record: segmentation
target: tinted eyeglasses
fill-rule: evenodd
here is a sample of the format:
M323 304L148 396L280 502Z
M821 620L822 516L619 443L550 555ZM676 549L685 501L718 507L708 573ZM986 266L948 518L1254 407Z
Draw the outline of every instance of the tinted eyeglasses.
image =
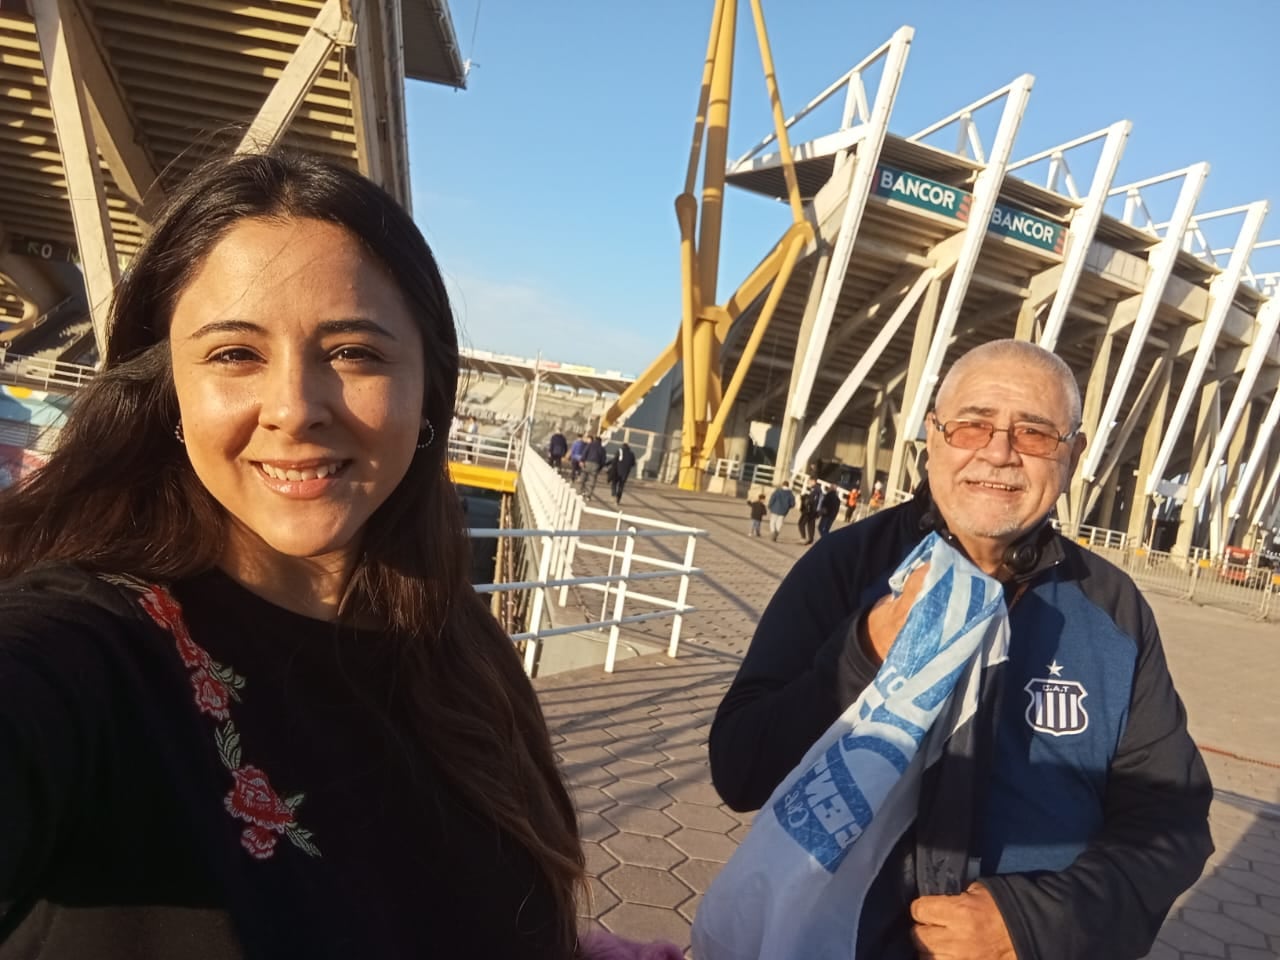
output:
M991 422L976 420L952 420L941 423L934 414L933 425L942 433L947 444L958 449L975 450L985 448L991 441L995 433L1006 433L1011 447L1020 454L1037 457L1051 457L1059 445L1073 439L1077 430L1061 435L1043 425L1026 423L1014 424L1008 428L996 428Z

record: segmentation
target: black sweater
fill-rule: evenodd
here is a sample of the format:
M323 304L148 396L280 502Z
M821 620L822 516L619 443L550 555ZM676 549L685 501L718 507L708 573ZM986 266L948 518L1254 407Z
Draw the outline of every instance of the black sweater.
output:
M385 719L395 713L394 672L384 638L280 610L216 572L174 586L193 644L156 624L134 590L61 567L0 584L0 958L60 960L283 958L551 957L552 907L548 887L525 850L470 810ZM168 608L152 598L149 605L163 622Z

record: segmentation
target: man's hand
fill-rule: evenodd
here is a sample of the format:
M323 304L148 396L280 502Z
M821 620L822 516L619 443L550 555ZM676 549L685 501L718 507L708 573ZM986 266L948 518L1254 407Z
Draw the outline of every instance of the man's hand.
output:
M964 893L953 896L927 896L916 899L911 906L911 914L915 924L912 933L921 960L1016 960L1016 955L1008 930L993 898L981 883L973 883Z
M910 608L922 588L929 564L923 564L909 575L904 584L902 593L895 597L892 592L879 599L867 614L860 628L866 652L879 662L883 662L890 648L906 621Z

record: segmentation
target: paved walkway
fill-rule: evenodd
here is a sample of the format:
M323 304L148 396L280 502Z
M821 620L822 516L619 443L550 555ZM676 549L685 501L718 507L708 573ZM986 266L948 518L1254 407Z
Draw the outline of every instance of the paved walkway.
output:
M617 933L639 939L665 938L687 948L689 926L701 894L747 830L751 817L729 811L710 786L705 743L713 714L751 638L755 622L785 572L804 549L791 523L779 543L747 537L749 518L746 502L650 485L628 486L626 507L639 514L706 528L713 535L699 544L697 562L707 576L690 590L699 611L688 618L679 659L655 655L623 661L611 677L596 667L536 680L564 769L580 809L593 897L585 915ZM1199 883L1174 908L1150 957L1156 960L1194 960L1205 957L1251 960L1280 957L1280 707L1273 691L1280 674L1280 626L1160 597L1152 597L1175 680L1187 705L1192 733L1204 747L1218 792L1210 815L1217 849ZM650 627L657 639L666 627Z

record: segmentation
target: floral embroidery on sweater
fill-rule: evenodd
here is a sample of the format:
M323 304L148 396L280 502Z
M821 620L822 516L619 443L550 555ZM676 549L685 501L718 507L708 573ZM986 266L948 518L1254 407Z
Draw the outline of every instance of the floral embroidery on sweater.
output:
M224 799L224 806L230 816L247 824L241 835L241 846L254 858L264 860L273 856L278 839L282 835L308 856L321 857L310 832L298 824L295 813L306 795L300 793L282 799L271 785L266 773L259 768L242 762L240 735L230 717L231 703L240 701L239 693L247 681L229 668L216 662L191 637L177 599L165 587L122 576L102 576L104 580L138 593L140 606L154 622L173 637L181 662L189 669L196 707L215 721L214 739L222 762L232 776L233 785Z

